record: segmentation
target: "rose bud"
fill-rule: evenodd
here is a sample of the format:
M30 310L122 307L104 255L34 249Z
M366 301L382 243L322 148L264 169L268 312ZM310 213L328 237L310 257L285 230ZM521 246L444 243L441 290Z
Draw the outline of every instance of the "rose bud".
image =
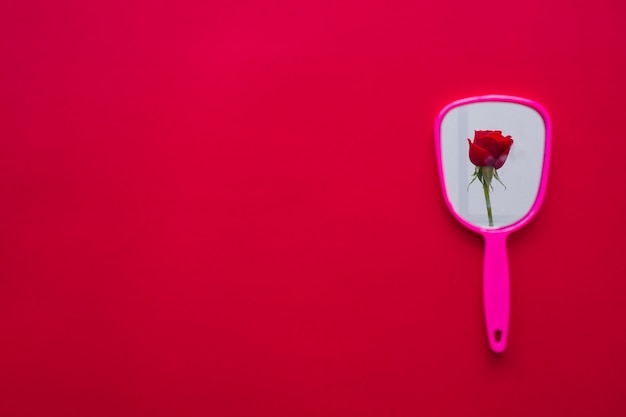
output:
M478 167L491 167L498 169L503 166L507 158L513 143L511 136L503 136L501 131L475 130L474 143L468 137L469 149L469 157L472 163Z

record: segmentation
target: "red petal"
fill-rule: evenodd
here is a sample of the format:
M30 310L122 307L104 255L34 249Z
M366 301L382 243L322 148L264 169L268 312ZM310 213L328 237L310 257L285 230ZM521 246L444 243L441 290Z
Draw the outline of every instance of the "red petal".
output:
M501 154L500 154L496 160L495 164L495 168L498 169L502 167L506 161L507 158L510 151L510 144L509 147ZM513 142L511 139L511 146Z
M480 140L486 137L502 136L502 131L496 130L497 131L485 130L479 130L475 131L475 141L477 140L481 141Z
M477 166L493 166L496 161L494 157L490 153L484 149L471 142L470 139L467 139L469 144L469 158L472 163Z

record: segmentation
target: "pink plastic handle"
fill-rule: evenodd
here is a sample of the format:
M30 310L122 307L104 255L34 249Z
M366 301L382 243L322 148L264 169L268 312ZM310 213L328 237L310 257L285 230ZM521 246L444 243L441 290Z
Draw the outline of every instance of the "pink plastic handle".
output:
M483 287L484 305L486 325L489 343L492 350L497 353L503 352L506 348L509 328L510 306L510 294L509 271L506 246L507 232L498 232L484 233L485 245L483 277Z

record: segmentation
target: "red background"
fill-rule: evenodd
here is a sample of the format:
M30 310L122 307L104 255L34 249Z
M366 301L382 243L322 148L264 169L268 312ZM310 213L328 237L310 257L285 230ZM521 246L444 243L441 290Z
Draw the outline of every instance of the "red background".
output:
M626 78L626 28L622 1L319 1L60 1L3 1L0 10L0 416L476 416L615 416L625 413L626 319L624 141ZM455 99L489 93L530 97L546 106L554 121L553 157L547 197L539 216L509 240L512 293L511 331L507 353L499 357L489 352L483 324L481 292L482 240L456 223L443 204L435 164L433 121L439 109Z

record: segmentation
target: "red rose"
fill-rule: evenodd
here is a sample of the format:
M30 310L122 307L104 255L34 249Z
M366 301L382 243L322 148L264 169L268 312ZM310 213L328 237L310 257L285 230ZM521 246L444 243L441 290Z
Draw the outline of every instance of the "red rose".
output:
M474 143L468 137L469 149L469 157L472 163L479 167L494 167L496 170L503 166L508 156L513 140L510 135L505 137L503 136L501 131L479 130L475 132Z

